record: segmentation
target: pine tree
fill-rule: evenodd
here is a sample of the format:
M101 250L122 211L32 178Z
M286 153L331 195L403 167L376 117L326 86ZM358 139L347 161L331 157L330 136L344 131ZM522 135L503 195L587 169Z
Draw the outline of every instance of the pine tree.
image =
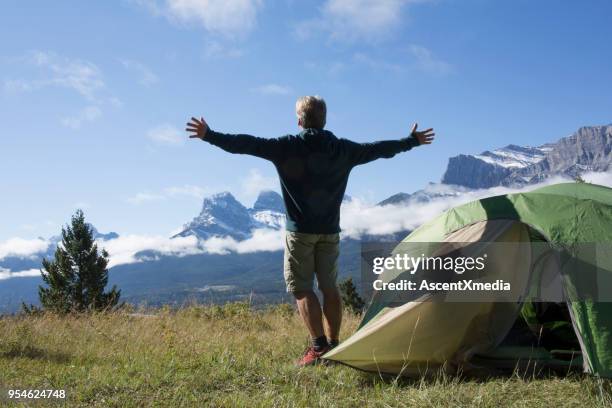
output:
M358 314L362 312L364 308L365 304L364 300L360 297L358 293L351 277L350 277L339 283L339 289L341 293L342 300L345 306L349 308L353 313Z
M62 229L62 243L57 248L54 255L54 260L43 259L42 279L48 286L39 286L39 298L44 309L60 313L79 312L94 310L107 310L117 305L120 297L120 291L114 285L108 293L103 291L108 282L108 253L103 249L100 253L94 239L92 227L85 222L84 213L78 209L71 219L71 224Z

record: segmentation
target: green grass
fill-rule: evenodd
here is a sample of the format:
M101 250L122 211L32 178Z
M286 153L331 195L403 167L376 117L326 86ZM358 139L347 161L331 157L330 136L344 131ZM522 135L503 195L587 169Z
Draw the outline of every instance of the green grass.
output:
M131 315L127 312L63 317L51 315L8 317L0 318L0 387L4 395L0 397L0 404L7 404L6 389L65 389L68 395L66 405L87 407L196 406L329 406L482 407L537 407L610 406L609 382L585 375L566 377L524 378L518 375L486 380L472 380L442 375L430 379L408 380L363 373L344 366L323 366L298 369L293 364L305 347L307 338L298 316L285 304L263 311L254 311L243 303L223 306L193 306L174 311L167 309L150 311L154 316ZM357 326L357 317L347 316L343 338Z

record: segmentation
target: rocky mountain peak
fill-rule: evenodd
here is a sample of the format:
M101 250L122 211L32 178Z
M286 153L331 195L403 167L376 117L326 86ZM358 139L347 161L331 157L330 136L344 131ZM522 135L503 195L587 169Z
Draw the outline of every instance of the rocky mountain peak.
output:
M612 160L612 125L582 127L573 134L554 143L549 143L537 147L510 145L502 148L473 155L460 155L450 158L442 183L462 186L475 189L488 188L496 186L517 186L539 182L549 177L559 175L569 177L573 177L588 171L605 171L610 168Z
M229 192L221 192L205 198L203 201L202 209L199 215L190 222L184 225L183 231L175 236L189 236L194 235L200 238L209 238L213 236L228 236L238 239L243 239L247 238L254 222L247 208L243 205Z
M280 194L274 191L261 191L253 207L254 212L255 211L269 210L283 213L285 210L283 200Z

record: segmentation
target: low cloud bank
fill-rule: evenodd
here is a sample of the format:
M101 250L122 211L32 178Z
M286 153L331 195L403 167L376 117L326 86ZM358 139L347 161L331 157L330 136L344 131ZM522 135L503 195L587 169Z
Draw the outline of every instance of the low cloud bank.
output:
M238 241L230 237L213 237L206 240L199 239L194 236L170 238L159 236L131 235L123 236L111 240L98 242L99 246L105 248L110 256L109 267L145 261L152 258L136 256L139 252L148 251L154 252L156 256L184 256L202 254L214 254L225 255L231 253L236 253L240 254L265 251L276 251L282 249L282 243L283 231L268 229L259 229L254 231L251 237L242 241Z
M13 256L26 258L35 256L46 252L50 244L50 242L41 238L32 239L12 238L0 243L0 260L7 257Z
M425 191L439 197L427 202L412 202L380 206L358 199L353 199L343 204L342 211L342 222L343 236L357 239L363 235L385 235L413 229L437 216L448 209L464 203L485 197L531 190L547 185L569 181L565 178L555 177L543 183L519 188L497 187L479 190L468 190L453 186L434 184L427 187ZM283 246L283 231L266 228L255 230L250 238L240 241L227 237L214 237L203 241L193 236L171 238L160 236L136 235L125 235L111 240L98 242L99 246L105 248L110 254L110 267L144 261L153 258L136 256L139 252L150 251L157 256L184 256L202 254L217 254L224 255L234 253L242 254L256 252L281 250ZM51 242L41 239L26 240L19 238L13 238L0 243L0 260L8 256L29 257L36 257L47 251ZM605 173L589 173L582 176L584 180L596 184L612 187L612 172ZM0 280L14 277L39 275L37 269L13 272L0 268Z
M255 230L250 238L242 241L238 241L230 237L214 237L201 242L205 252L213 254L228 254L232 252L242 254L247 253L267 251L276 251L283 248L283 241L284 231L263 228Z
M498 187L476 190L468 190L453 186L438 184L430 185L425 190L442 196L425 203L411 202L396 205L374 206L358 199L354 199L344 204L342 211L342 227L344 235L353 238L358 238L364 234L373 235L385 235L407 230L412 230L439 215L444 211L462 204L487 197L505 194L530 191L548 185L570 181L566 178L560 177L552 177L545 182L520 188ZM599 173L586 173L582 177L586 182L612 187L612 172Z
M39 276L40 274L40 270L38 269L33 269L22 271L15 272L11 272L10 270L2 268L0 268L0 281L12 278L25 277L30 277Z
M98 246L106 249L110 256L109 267L125 264L140 262L136 254L143 251L155 251L158 255L175 256L182 256L193 255L203 253L196 237L184 237L170 238L159 236L151 236L130 234L106 241L98 241Z

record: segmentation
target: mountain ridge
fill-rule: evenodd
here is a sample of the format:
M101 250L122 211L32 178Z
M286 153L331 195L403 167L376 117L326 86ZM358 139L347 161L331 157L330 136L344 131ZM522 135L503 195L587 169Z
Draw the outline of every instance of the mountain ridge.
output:
M589 171L607 171L610 167L612 160L612 124L597 126L582 126L575 133L554 142L535 147L527 146L519 146L511 144L502 148L477 154L461 154L450 158L441 183L461 186L476 189L488 188L497 186L516 187L537 183L553 176L561 176L573 178Z
M473 155L460 155L450 158L445 175L440 183L430 183L422 189L410 193L400 192L384 199L377 206L421 204L444 198L459 198L463 195L488 186L522 186L539 182L547 178L560 175L569 178L591 171L609 171L612 160L612 125L581 128L570 136L536 147L511 145ZM193 290L210 285L234 285L237 289L231 294L205 293L217 298L205 298L206 301L224 299L240 299L252 290L274 292L271 296L284 293L280 268L282 257L281 251L225 255L204 253L185 256L149 254L144 251L134 255L138 262L117 265L111 268L111 281L122 287L127 300L163 303L179 302L190 297L205 294ZM280 195L272 191L262 191L252 207L248 208L241 203L229 192L222 192L203 199L200 213L184 225L182 231L172 237L194 236L201 240L217 237L231 237L238 241L249 239L257 228L281 229L284 224L284 204ZM0 310L17 310L22 300L36 303L36 287L41 281L39 276L7 279L0 286ZM0 259L0 271L21 271L40 268L41 257L51 257L60 239L58 235L46 240L50 243L46 251L33 256L6 256ZM359 277L359 242L348 238L342 240L341 261L343 276ZM475 172L483 174L482 178L470 176L477 182L449 174L454 171L469 177L470 165ZM94 228L95 238L107 241L120 237L115 233L102 234ZM401 239L409 230L390 235L390 239ZM362 235L361 239L385 240L385 237ZM350 202L352 198L345 196L345 202Z

